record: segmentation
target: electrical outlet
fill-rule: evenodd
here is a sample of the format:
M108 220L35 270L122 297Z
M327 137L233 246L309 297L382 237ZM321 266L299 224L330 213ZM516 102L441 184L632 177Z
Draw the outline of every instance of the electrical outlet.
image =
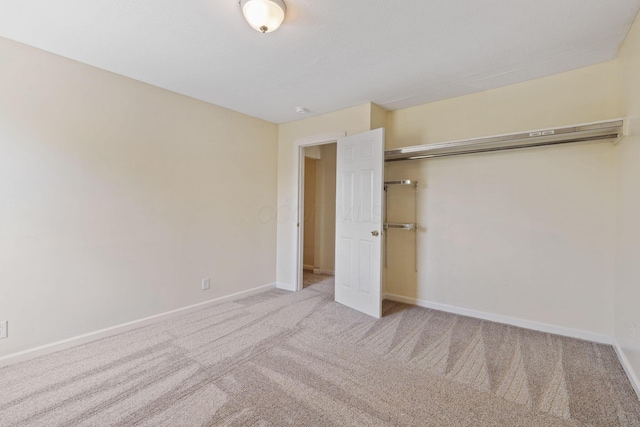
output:
M6 321L0 321L0 339L3 339L8 337L8 322Z
M628 339L633 343L637 342L636 341L636 326L634 322L630 321L628 325Z
M202 290L206 290L210 289L210 279L208 278L202 280Z

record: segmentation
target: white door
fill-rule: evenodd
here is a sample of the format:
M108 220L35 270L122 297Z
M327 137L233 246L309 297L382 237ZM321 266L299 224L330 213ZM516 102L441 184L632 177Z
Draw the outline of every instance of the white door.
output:
M377 318L381 318L382 268L382 242L383 210L384 128L338 139L337 148L336 234L335 291L335 301Z

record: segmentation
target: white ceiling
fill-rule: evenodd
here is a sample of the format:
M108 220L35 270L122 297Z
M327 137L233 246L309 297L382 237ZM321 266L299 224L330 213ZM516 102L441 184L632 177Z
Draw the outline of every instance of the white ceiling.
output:
M264 35L250 28L243 17L237 0L0 0L0 36L34 46L75 60L279 124L304 117L294 111L296 106L305 106L312 116L372 101L388 109L398 109L488 89L579 68L614 58L640 7L640 0L315 0L285 0L289 9L284 25L276 32Z

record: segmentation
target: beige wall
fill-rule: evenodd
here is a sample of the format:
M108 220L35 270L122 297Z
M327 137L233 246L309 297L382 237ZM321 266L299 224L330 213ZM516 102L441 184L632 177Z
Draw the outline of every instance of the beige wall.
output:
M612 144L599 144L528 150L391 164L386 169L386 179L418 179L418 272L414 272L415 234L396 230L389 231L389 251L385 290L392 294L608 336L613 332L614 227L615 221L615 150ZM616 65L614 61L567 73L467 96L387 113L387 148L484 136L614 118L618 116L616 88ZM397 202L413 211L411 203L406 200Z
M42 345L269 283L275 281L276 224L273 213L276 201L277 126L131 80L0 38L0 320L9 320L10 338L0 341L0 356ZM211 291L201 291L201 278L212 277Z
M320 145L321 157L317 165L316 218L316 267L324 274L334 274L335 266L336 191L336 174L337 144Z
M295 195L296 191L294 178L297 173L294 169L294 144L297 140L339 132L354 134L370 130L371 126L371 104L367 103L340 111L280 125L278 135L278 203L277 254L277 285L283 289L295 289L294 263L297 237Z
M370 103L370 116L371 120L370 129L387 128L387 117L388 113L385 109L380 106L376 104Z
M505 133L518 132L532 128L561 126L579 121L593 121L615 116L618 112L616 61L605 63L569 72L496 89L407 109L389 112L387 116L387 148L392 148Z
M620 95L622 109L628 120L628 135L617 147L618 172L617 189L618 198L617 221L617 254L615 300L615 336L635 374L636 384L640 387L640 303L640 77L640 19L638 17L621 49L618 61L620 81Z
M317 178L318 171L316 167L318 160L305 156L305 162L304 197L304 236L303 259L303 264L306 268L310 268L313 270L316 266L316 200L318 196L316 190L318 185Z
M310 268L322 274L334 274L335 252L335 216L336 194L336 167L337 147L335 143L315 146L304 148L305 164L304 203L304 232L303 265L306 270Z

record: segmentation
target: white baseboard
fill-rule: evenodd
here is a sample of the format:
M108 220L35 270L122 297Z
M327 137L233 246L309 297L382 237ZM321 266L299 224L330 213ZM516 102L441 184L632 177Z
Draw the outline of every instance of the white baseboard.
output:
M329 276L335 276L336 274L336 272L332 270L323 270L319 268L315 268L314 266L313 270L313 274L325 274ZM305 265L304 269L307 270L311 270L311 268L307 268Z
M303 263L303 270L314 271L315 269L315 267L311 265L304 265Z
M129 322L56 342L0 357L0 367L8 366L38 357L53 353L86 343L115 335L192 312L203 308L203 306L230 301L262 292L268 289L277 287L277 283L272 283L262 286L199 303L189 306Z
M539 331L605 344L614 345L614 341L612 337L607 336L570 328L556 326L544 323L495 314L438 303L391 294L384 294L383 299L405 303L470 317L506 324Z
M640 400L640 381L624 352L618 341L614 339L614 343L613 345L615 349L621 364L624 369L626 374L629 379L631 384L635 391L639 400Z
M328 275L335 276L335 271L331 270L318 270L318 274Z

